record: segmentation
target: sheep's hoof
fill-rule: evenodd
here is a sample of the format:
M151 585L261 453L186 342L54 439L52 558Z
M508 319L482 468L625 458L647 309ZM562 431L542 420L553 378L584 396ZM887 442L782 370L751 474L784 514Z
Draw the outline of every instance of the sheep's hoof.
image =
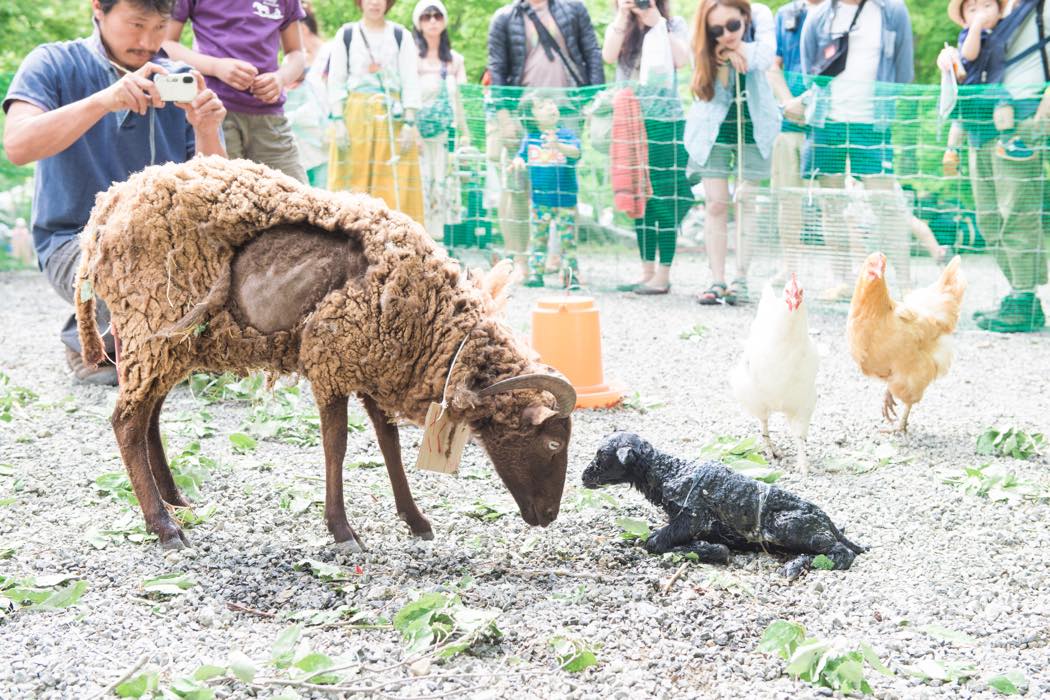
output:
M179 527L174 527L174 532L169 530L159 536L162 549L174 551L192 547L191 543Z
M356 537L343 541L337 541L334 545L336 549L349 553L362 553L365 551L362 543L356 538Z
M779 571L780 575L791 581L797 579L802 573L807 572L812 568L813 557L809 555L802 555L784 565Z

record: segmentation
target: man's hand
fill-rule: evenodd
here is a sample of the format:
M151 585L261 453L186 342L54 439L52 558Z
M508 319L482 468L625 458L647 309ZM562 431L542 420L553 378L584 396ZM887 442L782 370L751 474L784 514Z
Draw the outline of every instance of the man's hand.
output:
M226 109L216 94L206 87L204 79L201 73L195 70L191 72L197 80L198 94L191 103L173 103L178 107L186 112L186 118L195 131L209 134L216 133L221 126L226 114Z
M278 72L271 72L262 74L255 77L251 85L251 91L255 97L265 103L272 104L278 100L284 87L283 80Z
M102 104L108 112L115 112L130 110L142 115L146 114L149 107L162 108L164 104L160 97L158 89L152 80L152 74L167 74L167 70L151 62L147 63L133 73L127 73L118 81L98 94Z
M805 104L802 96L797 96L784 103L784 116L790 121L802 127L805 123Z
M239 90L248 90L253 88L253 82L258 74L258 70L251 64L245 61L231 58L222 58L216 60L213 74L223 82Z

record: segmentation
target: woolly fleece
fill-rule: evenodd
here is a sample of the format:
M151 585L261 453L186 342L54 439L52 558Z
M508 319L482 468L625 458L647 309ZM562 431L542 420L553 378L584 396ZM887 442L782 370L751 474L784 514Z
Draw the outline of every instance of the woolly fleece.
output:
M533 361L533 354L496 316L509 276L509 265L473 281L433 243L418 223L369 196L312 189L281 173L251 162L213 156L148 168L98 195L91 217L81 237L82 257L76 284L78 322L86 361L98 363L104 356L94 318L92 293L108 305L119 341L120 408L124 411L162 396L193 370L248 372L300 373L309 379L319 404L356 392L371 395L388 415L422 423L430 402L440 400L452 360L466 334L470 335L452 372L448 395L450 417L474 425L490 420L513 429L526 427L521 412L528 405L556 406L551 396L534 391L504 393L478 399L474 392L497 380L529 372L552 372ZM368 264L365 274L328 293L294 329L267 334L238 323L230 311L230 269L237 248L275 225L305 225L343 234L359 243Z

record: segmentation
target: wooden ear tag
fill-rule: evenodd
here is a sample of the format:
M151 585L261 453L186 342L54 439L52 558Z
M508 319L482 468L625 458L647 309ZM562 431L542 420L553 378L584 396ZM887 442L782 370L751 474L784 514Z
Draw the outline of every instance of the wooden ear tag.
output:
M417 468L451 475L457 471L469 431L468 426L451 421L439 403L431 403L424 422L424 433L416 464Z

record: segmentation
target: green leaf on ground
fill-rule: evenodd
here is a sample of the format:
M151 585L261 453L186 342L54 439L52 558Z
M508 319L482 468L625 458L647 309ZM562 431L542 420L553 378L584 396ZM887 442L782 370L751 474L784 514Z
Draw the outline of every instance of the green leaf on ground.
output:
M954 630L938 625L930 624L919 629L932 637L958 645L965 646L971 646L978 643L977 639L963 632Z
M196 584L195 580L188 574L181 572L175 572L144 580L142 586L147 593L159 595L175 595L180 594L192 587Z
M228 665L231 673L240 680L246 684L250 684L256 675L257 671L254 661L242 652L238 650L234 650L230 652L228 659Z
M1021 694L1027 687L1028 683L1024 674L1018 671L1011 671L1007 673L994 676L987 679L988 686L1005 695L1012 695Z
M835 563L831 559L821 553L820 555L815 556L812 562L813 569L824 570L835 570Z
M114 689L114 693L119 697L128 698L140 698L148 693L151 697L158 689L159 684L156 672L145 672L137 675L121 683Z
M553 649L559 668L571 673L578 673L598 664L598 660L595 653L585 641L561 636L555 636L548 641Z
M232 444L234 451L241 454L244 454L255 450L257 446L257 442L254 438L247 434L238 432L229 435L229 439Z
M620 535L623 540L635 540L646 541L650 535L650 531L647 521L625 517L620 517L614 521L621 529Z

